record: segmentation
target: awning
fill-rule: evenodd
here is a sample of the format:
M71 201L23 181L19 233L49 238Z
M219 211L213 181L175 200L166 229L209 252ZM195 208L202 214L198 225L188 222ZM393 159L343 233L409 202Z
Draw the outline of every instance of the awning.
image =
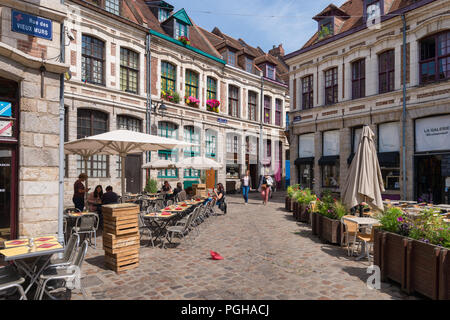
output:
M308 164L312 164L314 163L314 159L316 158L313 157L303 157L305 158L300 158L296 159L294 163L296 164L294 165Z
M318 160L319 165L332 165L336 164L337 161L339 161L339 155L335 155L333 156L323 156Z
M399 167L400 163L400 153L398 152L385 152L383 153L378 153L378 158L380 166L381 167Z

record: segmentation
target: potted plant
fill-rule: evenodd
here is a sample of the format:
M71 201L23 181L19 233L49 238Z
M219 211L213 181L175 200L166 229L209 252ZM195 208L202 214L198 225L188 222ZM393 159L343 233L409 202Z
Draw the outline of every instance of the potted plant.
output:
M148 193L153 194L157 193L158 192L157 181L158 180L152 179L148 179L147 182L147 184L144 190Z
M293 210L293 195L300 187L299 183L295 185L289 186L287 189L287 195L285 199L285 206L286 210L290 212L291 211Z
M300 222L309 223L311 219L311 210L310 210L312 203L317 199L316 195L312 193L310 189L306 188L302 194L301 198L298 200L301 206L301 208L299 214L299 220Z
M220 103L218 100L212 99L208 99L206 103L207 107L207 110L212 112L219 113L219 109Z
M319 219L317 232L320 239L327 241L333 244L341 244L343 240L343 235L341 223L341 218L348 212L342 202L338 201L331 196L331 192L324 192L322 199L317 205L318 217L316 214L316 219Z
M176 103L179 103L180 99L178 92L174 92L170 90L166 91L162 90L161 93L161 98L168 101Z
M188 37L184 36L181 36L177 39L185 45L190 45L190 41Z
M198 108L200 103L200 100L194 97L190 96L191 97L185 97L186 104L192 107Z

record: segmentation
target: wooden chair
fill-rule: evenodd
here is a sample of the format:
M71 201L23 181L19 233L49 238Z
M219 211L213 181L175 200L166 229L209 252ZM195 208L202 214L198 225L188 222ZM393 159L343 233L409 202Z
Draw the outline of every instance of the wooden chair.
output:
M357 237L356 235L357 240L365 244L366 251L368 260L370 263L370 251L373 247L374 241L374 233L375 227L380 226L378 225L372 225L371 231L370 234L360 233L358 231Z
M354 251L355 244L357 241L357 235L359 234L358 225L357 223L348 220L345 218L350 218L355 216L349 215L347 215L342 217L341 221L344 228L345 239L344 243L348 244L347 245L348 255L349 256L353 255ZM350 252L350 243L352 244L351 254Z

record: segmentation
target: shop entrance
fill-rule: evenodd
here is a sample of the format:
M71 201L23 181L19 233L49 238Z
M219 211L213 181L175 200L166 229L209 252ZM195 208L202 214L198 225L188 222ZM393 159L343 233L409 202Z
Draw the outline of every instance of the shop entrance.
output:
M416 156L416 199L430 203L437 204L450 204L449 190L450 188L450 155L431 155L429 156Z

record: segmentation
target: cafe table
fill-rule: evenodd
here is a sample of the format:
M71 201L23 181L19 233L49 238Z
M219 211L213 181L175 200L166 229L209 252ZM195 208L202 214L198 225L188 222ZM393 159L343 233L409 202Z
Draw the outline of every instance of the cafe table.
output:
M367 228L372 227L375 225L379 225L380 221L376 219L368 217L349 217L347 216L342 219L358 224L358 230L361 228ZM365 245L363 250L361 250L361 254L356 258L356 260L360 260L364 257L366 256L366 252L367 248L366 249Z
M38 279L50 262L51 257L55 254L63 253L64 249L55 236L41 236L43 237L19 239L4 242L4 249L0 250L0 256L4 262L12 262L19 270L23 271L30 280L28 287L24 291L26 295L35 283L39 286ZM34 261L30 263L25 262L29 259ZM37 263L42 262L42 265Z

